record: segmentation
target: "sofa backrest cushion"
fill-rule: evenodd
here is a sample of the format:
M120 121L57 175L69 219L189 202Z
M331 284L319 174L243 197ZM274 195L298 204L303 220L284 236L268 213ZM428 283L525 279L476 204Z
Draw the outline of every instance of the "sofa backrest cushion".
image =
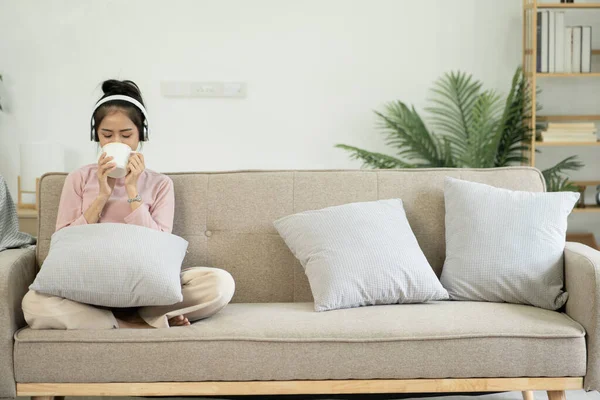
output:
M300 302L313 300L307 278L302 268L273 226L273 220L298 212L353 202L392 198L402 198L408 220L419 244L436 274L440 276L445 257L444 212L444 177L449 176L509 189L539 192L545 190L544 178L538 170L527 166L489 169L463 169L329 170L292 170L168 173L175 185L175 216L173 233L189 241L188 253L182 266L210 266L225 269L232 274L236 282L236 292L232 302ZM57 211L63 184L66 177L66 173L51 173L43 176L40 182L40 216L37 255L38 265L42 264L48 252L51 236L55 229Z

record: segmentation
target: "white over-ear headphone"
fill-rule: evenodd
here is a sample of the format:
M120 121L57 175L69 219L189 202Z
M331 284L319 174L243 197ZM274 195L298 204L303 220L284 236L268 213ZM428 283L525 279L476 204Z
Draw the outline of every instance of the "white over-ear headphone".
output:
M112 95L106 97L102 99L96 104L94 109L92 113L91 124L91 140L94 141L96 136L96 130L94 118L93 116L98 107L105 103L109 101L117 100L121 100L126 101L136 106L142 113L144 117L143 126L142 141L148 141L149 133L148 122L148 118L146 110L142 104L138 101L130 96L122 95Z

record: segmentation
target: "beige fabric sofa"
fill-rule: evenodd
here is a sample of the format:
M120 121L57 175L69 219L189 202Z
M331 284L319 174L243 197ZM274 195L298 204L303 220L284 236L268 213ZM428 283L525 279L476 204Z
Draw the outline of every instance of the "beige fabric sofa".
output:
M566 389L600 389L599 341L600 252L580 244L568 243L565 251L566 287L570 295L565 311L555 312L522 305L450 301L425 304L377 306L316 313L312 308L310 287L304 272L273 227L274 219L297 212L345 203L395 197L403 199L409 221L428 260L439 275L445 258L443 182L445 175L517 190L542 191L546 188L538 170L518 167L480 170L438 169L396 170L252 171L170 174L176 190L175 233L190 241L185 266L213 266L229 270L238 286L232 303L217 315L184 328L153 330L64 331L28 329L19 304L47 254L65 174L46 174L41 180L39 241L36 250L11 250L0 253L0 397L79 395L195 395L430 392L522 390L527 397L531 390L549 390L552 398L560 399Z

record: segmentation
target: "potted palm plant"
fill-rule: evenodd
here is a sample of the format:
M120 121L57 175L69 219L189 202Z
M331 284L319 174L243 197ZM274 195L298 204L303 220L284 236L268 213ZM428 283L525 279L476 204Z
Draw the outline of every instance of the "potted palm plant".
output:
M532 129L527 122L532 103L529 83L519 66L513 76L510 91L505 98L493 90L483 90L483 84L464 72L447 73L435 82L430 106L425 109L430 115L429 128L414 107L410 107L401 101L387 103L383 112L375 111L381 128L386 136L386 143L395 149L395 156L377 153L344 144L337 144L336 147L348 151L353 159L363 160L363 167L378 168L421 168L430 167L487 168L527 163L529 146L533 134L540 134L540 125ZM564 175L564 171L580 169L583 165L574 155L561 161L551 168L542 171L549 191L578 190Z

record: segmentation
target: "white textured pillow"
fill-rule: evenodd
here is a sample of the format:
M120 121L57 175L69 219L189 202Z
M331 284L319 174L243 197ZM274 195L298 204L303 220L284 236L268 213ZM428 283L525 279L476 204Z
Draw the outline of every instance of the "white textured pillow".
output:
M281 218L274 222L274 226L305 270L314 299L315 310L320 311L380 304L413 303L447 299L448 295L432 269L419 246L406 218L401 199L388 199L376 201L353 203L316 210L307 211Z
M111 307L131 307L155 305L169 305L182 301L180 274L181 266L187 250L188 242L182 238L172 234L135 225L114 223L100 223L63 228L52 235L49 253L30 289L40 292L88 304Z
M567 218L580 196L576 192L559 192L555 193L514 191L447 177L445 183L445 203L446 257L440 280L452 299L526 304L552 310L562 307L566 301L568 294L563 291L564 272L563 267L563 254L566 240Z

